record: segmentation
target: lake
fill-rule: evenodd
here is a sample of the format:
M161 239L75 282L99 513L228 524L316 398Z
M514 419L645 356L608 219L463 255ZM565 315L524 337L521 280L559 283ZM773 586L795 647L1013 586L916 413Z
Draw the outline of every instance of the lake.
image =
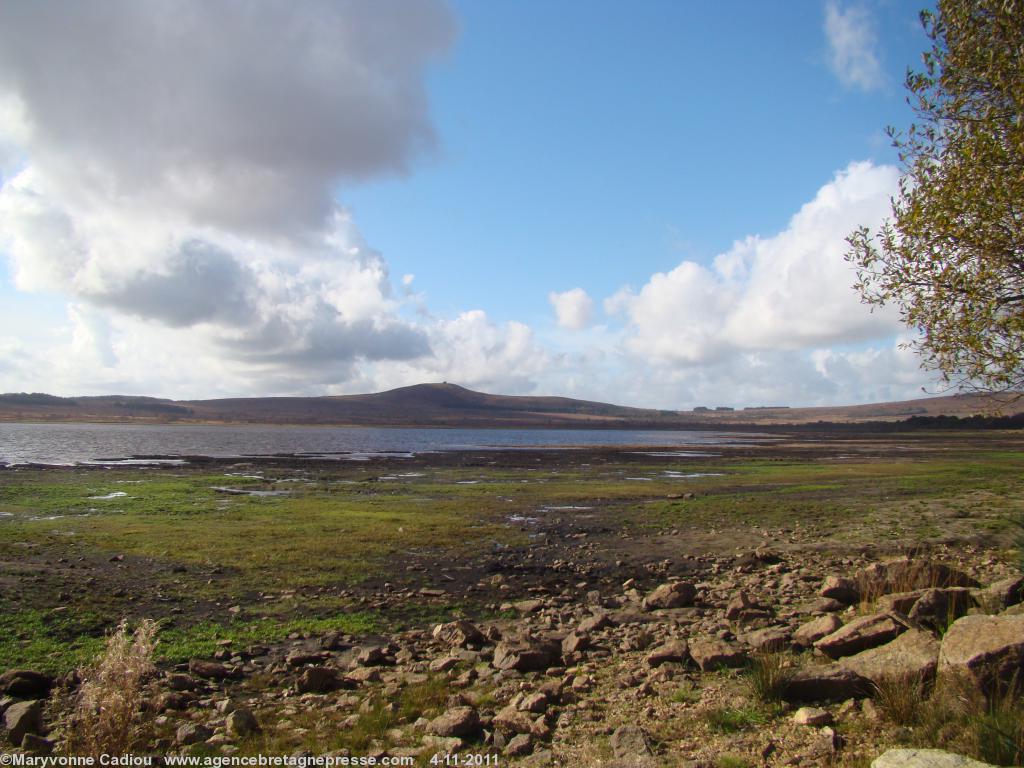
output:
M710 431L482 429L311 427L248 425L234 426L98 424L1 423L0 428L0 463L15 464L139 463L143 459L195 456L224 457L248 457L278 455L358 460L377 455L400 455L453 450L484 450L538 447L560 448L606 446L673 447L742 445L765 442L769 436Z

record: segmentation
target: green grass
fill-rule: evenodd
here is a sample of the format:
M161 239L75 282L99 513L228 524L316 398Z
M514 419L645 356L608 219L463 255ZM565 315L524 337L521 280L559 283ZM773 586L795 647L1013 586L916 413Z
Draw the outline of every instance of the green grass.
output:
M720 707L709 710L706 714L706 719L710 727L717 732L728 734L737 732L765 724L769 718L763 710L753 706L744 706L742 707Z
M411 601L397 614L362 613L359 605L338 593L370 579L417 587L437 573L406 571L406 565L420 557L457 564L503 546L526 546L530 540L507 516L572 515L539 511L546 506L592 507L584 515L613 533L625 529L639 536L672 528L692 537L727 536L731 552L746 538L762 541L755 529L791 530L849 545L947 538L997 543L1013 559L1015 521L1024 520L1024 452L978 448L978 443L951 442L932 454L843 461L709 458L668 462L615 462L547 467L427 467L423 477L374 482L369 468L343 464L309 473L267 468L265 481L188 468L0 470L0 661L61 669L78 664L120 619L150 617L166 621L161 653L175 659L207 653L218 638L242 644L266 642L294 631L385 629L396 621L422 625L480 608L461 593L446 601ZM212 490L215 485L290 492L274 497L229 496ZM723 474L684 480L664 478L665 470ZM238 604L242 613L230 622L227 607ZM696 499L668 499L669 495L692 491ZM89 499L120 490L126 497ZM652 477L651 482L626 482L625 477ZM114 555L125 555L121 566L108 563Z

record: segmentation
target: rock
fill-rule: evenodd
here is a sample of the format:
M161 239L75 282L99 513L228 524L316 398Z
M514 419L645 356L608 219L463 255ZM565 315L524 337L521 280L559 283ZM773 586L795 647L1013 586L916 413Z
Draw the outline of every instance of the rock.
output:
M833 717L829 711L815 707L809 707L805 706L798 709L793 717L794 724L808 726L817 727L829 725L833 722Z
M192 723L187 723L180 726L176 732L176 743L182 746L186 746L199 743L204 742L212 736L213 732L204 725Z
M755 601L744 591L739 591L729 602L726 607L725 616L729 620L746 620L754 618L761 618L772 615L766 608Z
M533 738L528 734L517 734L509 740L502 753L511 757L523 756L530 754L533 750Z
M174 673L168 675L166 679L166 684L171 690L178 691L192 691L199 687L199 683L196 679L189 675L181 673Z
M470 648L479 648L488 644L488 640L474 624L464 619L435 626L432 632L432 637L453 647Z
M323 663L329 656L329 654L323 653L313 653L301 651L295 651L287 655L285 662L289 667L301 667L309 665L318 665Z
M955 587L978 587L979 583L965 574L944 564L904 557L881 563L875 563L861 570L857 578L862 594L875 594L879 595L921 589Z
M533 641L526 641L518 643L499 642L495 648L492 664L495 668L503 670L511 669L522 672L535 671L542 671L553 666L557 666L560 660L560 645L556 643Z
M378 646L368 646L360 648L355 657L354 660L357 665L366 667L392 665L395 663L393 658L389 656L385 648Z
M524 695L519 701L516 708L520 711L538 714L543 713L548 707L548 696L544 693L540 691Z
M889 749L871 763L871 768L997 768L989 764L980 762L960 755L937 749Z
M927 590L923 589L913 590L914 591L894 593L880 596L875 602L876 611L883 612L894 611L904 615L908 614L912 609L914 605Z
M687 582L673 582L660 585L643 599L643 606L645 610L680 608L693 605L696 594L695 586Z
M580 634L576 632L566 635L561 644L562 654L574 654L579 653L589 648L591 644L590 637L585 634Z
M616 759L621 760L629 760L653 755L650 744L646 733L640 727L633 725L621 725L611 735L609 743Z
M908 615L910 620L939 631L944 631L952 621L966 614L970 608L975 606L975 601L969 589L961 587L925 590L919 599L915 602Z
M520 712L514 704L510 704L497 712L492 720L492 724L495 729L506 734L522 733L527 734L532 732L533 728L533 723L528 713Z
M745 665L748 659L746 653L737 646L716 638L702 637L689 642L689 654L702 671L709 671L725 667L739 667Z
M675 639L662 644L653 649L646 657L647 664L651 667L656 667L669 662L686 663L690 658L689 644L684 640L680 639Z
M739 639L757 652L776 652L788 650L792 643L790 633L787 629L780 627L769 627L746 633Z
M42 699L47 697L54 685L54 678L48 675L30 670L14 669L0 675L0 695L6 695L26 699Z
M994 583L985 588L976 591L975 596L978 603L984 607L988 606L997 610L1020 603L1024 597L1024 576L1015 576Z
M814 647L831 658L838 658L851 655L888 642L894 639L906 629L906 625L897 619L898 614L880 613L866 616L855 619L829 635L815 642Z
M580 634L590 634L615 625L610 617L604 613L598 613L582 620L578 626L576 631Z
M537 599L527 599L513 603L513 608L518 612L524 614L531 614L541 610L544 606L543 600Z
M810 647L817 641L831 634L842 627L842 621L836 616L832 614L826 614L803 625L793 634L793 643L800 647Z
M871 691L871 682L853 671L838 664L809 667L795 671L787 682L782 696L785 700L791 702L842 701L869 695Z
M52 753L55 743L52 741L37 734L31 733L26 733L23 737L21 743L21 748L28 753L39 755L48 755Z
M433 735L426 735L422 741L423 745L437 753L444 755L450 755L455 753L462 749L465 745L462 739L455 737L441 737Z
M835 575L830 575L825 580L818 593L821 597L833 599L846 605L854 604L860 600L860 592L855 581L849 578Z
M478 713L474 708L467 706L459 706L451 709L430 721L427 727L427 732L437 736L447 737L472 738L480 731L480 721Z
M318 644L321 649L329 651L339 651L348 649L351 645L346 634L339 632L330 632L320 638Z
M1024 615L1008 616L973 615L960 618L951 625L943 638L940 650L938 666L939 672L947 671L965 673L969 675L986 690L992 690L1001 684L1008 684L1015 680L1020 685L1021 671L1024 667Z
M232 672L224 665L220 663L198 659L192 659L189 663L189 670L191 674L200 677L209 679L222 680L231 676Z
M458 657L440 657L431 661L428 666L429 671L434 672L446 672L452 669L458 665L460 661Z
M157 711L161 712L174 711L182 711L191 707L196 702L196 697L190 693L184 692L166 692L158 697L156 704Z
M235 709L228 714L225 723L225 729L228 735L237 738L243 738L252 734L261 732L261 728L253 712L247 708L241 707Z
M4 724L7 731L7 738L13 746L20 746L26 733L40 735L43 729L42 710L42 702L37 700L18 702L10 705L4 713Z
M323 666L312 666L304 669L295 684L296 692L300 694L305 694L309 693L320 694L331 692L343 687L342 677L337 670Z
M934 676L937 668L940 644L930 633L911 629L901 634L894 640L886 644L845 658L839 664L878 685L885 678L904 680L911 683L931 680Z

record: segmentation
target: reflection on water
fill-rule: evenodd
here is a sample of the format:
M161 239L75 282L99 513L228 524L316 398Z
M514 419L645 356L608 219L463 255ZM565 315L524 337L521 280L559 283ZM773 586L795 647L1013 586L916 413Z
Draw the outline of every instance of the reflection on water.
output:
M703 431L591 430L389 428L162 425L106 424L4 424L0 424L0 462L11 464L32 463L59 464L95 463L114 464L182 463L173 457L201 456L220 457L275 456L347 460L364 460L380 456L409 458L419 453L452 450L479 450L539 447L650 446L654 447L746 445L773 440L769 436ZM677 451L669 455L702 456L706 453Z

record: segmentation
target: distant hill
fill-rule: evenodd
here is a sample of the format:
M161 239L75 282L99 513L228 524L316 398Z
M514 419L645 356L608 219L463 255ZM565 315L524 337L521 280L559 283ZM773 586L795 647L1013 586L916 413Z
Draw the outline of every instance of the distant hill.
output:
M342 396L243 398L180 401L138 396L100 396L65 398L39 393L12 393L0 395L0 421L113 422L158 423L245 423L322 425L488 427L715 428L750 426L781 426L828 422L837 423L889 422L921 417L991 415L999 405L982 395L960 395L881 404L814 408L757 407L733 410L707 408L694 411L674 411L634 408L562 397L492 395L474 391L451 383L413 385L380 393ZM1019 408L1008 409L1012 414L1024 408L1024 400Z

